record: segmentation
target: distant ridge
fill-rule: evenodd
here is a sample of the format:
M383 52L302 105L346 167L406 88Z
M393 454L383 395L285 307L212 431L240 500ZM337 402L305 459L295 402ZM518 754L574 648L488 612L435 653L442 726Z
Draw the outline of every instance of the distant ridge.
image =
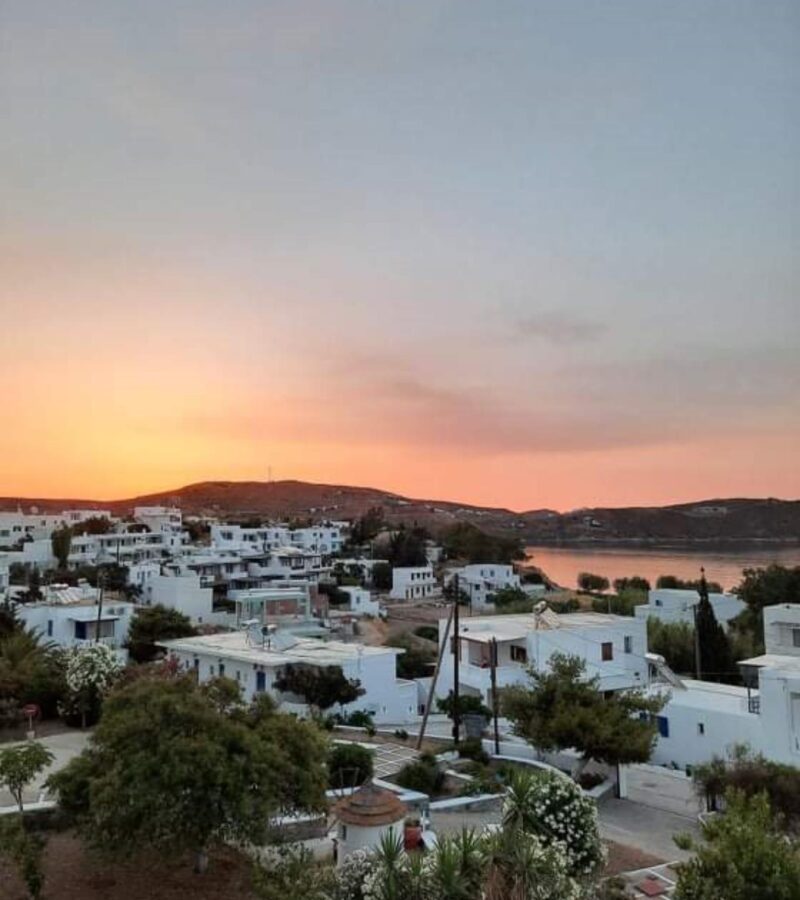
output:
M375 488L324 484L290 480L267 482L245 481L209 481L126 499L110 500L0 497L0 510L35 507L44 512L72 508L105 508L122 515L138 505L178 504L185 513L238 517L258 516L276 518L348 519L361 515L372 506L383 506L388 521L423 524L436 529L458 522L471 522L490 532L516 536L528 543L672 543L756 541L800 542L800 500L732 498L714 499L656 507L590 508L561 513L547 509L518 512L498 507L484 507L447 501L415 499Z

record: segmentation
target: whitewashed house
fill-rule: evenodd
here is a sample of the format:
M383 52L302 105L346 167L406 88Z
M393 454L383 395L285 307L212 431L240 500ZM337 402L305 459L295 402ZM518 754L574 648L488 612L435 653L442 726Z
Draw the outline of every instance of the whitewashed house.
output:
M486 609L490 611L493 609L492 595L502 589L510 589L521 590L532 596L542 595L546 590L544 585L524 585L512 565L491 564L473 564L449 570L445 578L445 584L449 586L458 575L459 590L467 595L472 609L481 610Z
M667 623L684 623L694 626L694 608L698 605L700 598L697 590L671 589L655 589L648 592L648 603L636 606L634 610L636 617L645 619L653 617ZM745 609L745 604L736 595L727 593L709 593L709 600L718 622L726 627L728 623Z
M319 667L339 666L346 678L359 681L366 693L351 704L331 711L345 714L364 709L372 715L376 723L386 722L397 723L413 721L417 713L417 684L396 677L396 658L402 649L323 640L300 636L283 631L261 634L259 628L219 634L186 638L163 642L169 654L176 656L183 668L195 672L201 683L218 675L235 679L241 687L244 699L250 701L260 693L269 692L285 710L306 713L308 709L299 698L281 695L274 687L275 680L287 665Z
M389 595L391 599L402 600L423 599L433 596L437 591L437 584L431 565L415 567L394 567L392 571L392 587Z
M0 602L4 601L8 593L10 585L10 567L7 555L0 552Z
M379 603L373 596L370 591L364 588L352 586L341 586L340 591L347 594L349 599L347 605L343 607L339 607L340 610L346 611L356 616L368 615L369 616L378 616L380 612L380 607Z
M497 647L496 675L498 688L529 683L528 667L546 672L551 656L556 653L578 656L585 661L587 676L598 676L600 689L606 691L648 686L648 677L646 623L633 617L581 612L560 615L546 609L540 614L486 616L461 618L458 639L460 690L466 694L478 695L488 704L491 699L491 656L493 641ZM455 640L452 634L442 660L442 667L437 684L437 695L445 697L453 687ZM439 645L444 640L446 622L443 618L439 623Z
M724 756L736 744L746 743L755 751L776 762L800 766L800 654L795 643L796 630L800 632L800 605L782 604L764 609L766 654L739 662L745 681L745 687L673 677L666 684L657 678L652 680L650 691L669 690L670 700L657 718L659 735L653 758L655 763L682 767L708 761L713 755Z
M87 585L72 587L65 585L50 585L43 588L43 600L15 605L17 615L26 627L35 631L46 641L51 641L63 647L85 646L98 641L122 652L120 656L127 657L122 647L127 639L130 621L136 610L136 605L126 600L113 599L106 594L101 607L99 601L99 591Z

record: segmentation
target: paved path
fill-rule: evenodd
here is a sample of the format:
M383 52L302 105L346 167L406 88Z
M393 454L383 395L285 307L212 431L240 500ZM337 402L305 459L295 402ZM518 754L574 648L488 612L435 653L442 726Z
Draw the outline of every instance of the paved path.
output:
M87 746L91 732L71 731L45 737L39 742L49 749L55 756L54 762L29 785L23 796L23 803L37 803L47 798L43 788L44 783L48 776L64 767L71 759L80 754L83 749ZM9 807L15 808L13 797L6 789L0 787L0 815ZM19 745L20 741L15 744L4 744L0 746L0 750Z
M601 835L618 843L637 848L667 862L688 859L691 854L681 850L675 844L672 837L676 834L688 832L694 836L699 835L699 824L696 820L652 808L630 801L609 797L603 799L598 805Z

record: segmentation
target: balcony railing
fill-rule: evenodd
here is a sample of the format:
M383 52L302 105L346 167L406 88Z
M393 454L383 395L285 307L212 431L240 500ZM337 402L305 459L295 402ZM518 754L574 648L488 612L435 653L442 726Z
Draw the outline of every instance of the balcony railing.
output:
M760 714L760 696L750 696L747 701L748 707L748 712L756 715Z

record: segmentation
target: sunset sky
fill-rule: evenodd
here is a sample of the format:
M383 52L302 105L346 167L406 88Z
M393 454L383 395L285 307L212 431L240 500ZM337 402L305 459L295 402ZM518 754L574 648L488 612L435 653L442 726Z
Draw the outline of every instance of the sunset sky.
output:
M2 0L0 7L0 345L0 495L116 498L216 479L289 478L375 486L412 495L527 508L656 503L724 496L800 497L800 3L771 0L549 0L347 0L72 0Z

